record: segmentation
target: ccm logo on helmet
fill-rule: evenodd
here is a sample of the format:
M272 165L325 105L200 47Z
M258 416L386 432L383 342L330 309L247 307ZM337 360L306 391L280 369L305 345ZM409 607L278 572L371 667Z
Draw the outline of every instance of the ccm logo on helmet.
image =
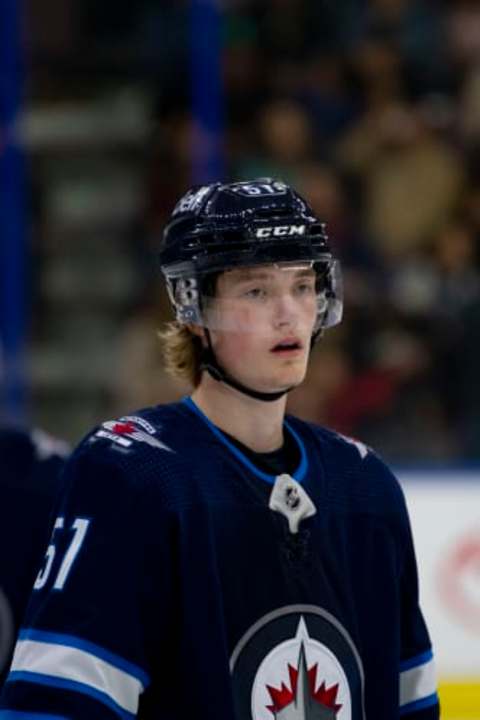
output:
M306 225L284 225L286 226L263 227L257 229L255 234L257 238L264 239L272 237L280 237L301 235L305 235Z

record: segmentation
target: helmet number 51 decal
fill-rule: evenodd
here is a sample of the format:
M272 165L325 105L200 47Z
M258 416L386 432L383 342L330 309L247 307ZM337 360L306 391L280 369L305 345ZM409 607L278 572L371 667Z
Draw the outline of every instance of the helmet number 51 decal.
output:
M267 182L243 183L238 183L230 189L234 192L246 196L259 196L257 197L275 195L284 193L286 189L286 185L284 183L277 181L265 181Z

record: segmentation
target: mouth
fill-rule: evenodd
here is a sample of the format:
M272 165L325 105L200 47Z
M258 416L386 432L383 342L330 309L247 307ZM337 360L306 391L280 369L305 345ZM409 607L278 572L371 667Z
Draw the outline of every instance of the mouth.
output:
M294 337L290 337L282 340L273 346L270 350L270 352L278 356L290 356L294 355L299 354L303 351L303 344L298 338Z

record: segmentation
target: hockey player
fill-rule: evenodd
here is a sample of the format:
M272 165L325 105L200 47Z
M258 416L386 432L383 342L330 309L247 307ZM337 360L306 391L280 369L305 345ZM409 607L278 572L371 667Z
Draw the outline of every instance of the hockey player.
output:
M36 575L41 564L50 533L50 521L60 484L60 476L68 450L67 445L38 430L29 431L21 428L0 426L0 688L3 683L13 647L14 639L19 629Z
M403 716L417 720L434 720L439 714L430 641L418 603L416 564L406 507L399 484L376 454L360 443L284 415L287 392L303 381L313 340L341 319L342 303L339 269L328 244L325 229L302 198L282 182L262 180L247 183L213 184L191 190L178 204L164 233L160 260L177 318L164 337L169 367L193 382L193 395L176 404L154 407L104 423L83 441L67 466L69 489L58 517L13 659L0 718L139 718L161 720L390 720Z

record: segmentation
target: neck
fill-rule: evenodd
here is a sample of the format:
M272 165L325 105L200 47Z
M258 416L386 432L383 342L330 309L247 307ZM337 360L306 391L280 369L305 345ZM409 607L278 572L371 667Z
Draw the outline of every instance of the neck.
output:
M266 402L254 399L210 377L208 373L204 372L200 384L192 394L192 399L200 409L216 426L256 452L270 452L279 448L283 443L283 421L285 413L286 395L273 402Z

